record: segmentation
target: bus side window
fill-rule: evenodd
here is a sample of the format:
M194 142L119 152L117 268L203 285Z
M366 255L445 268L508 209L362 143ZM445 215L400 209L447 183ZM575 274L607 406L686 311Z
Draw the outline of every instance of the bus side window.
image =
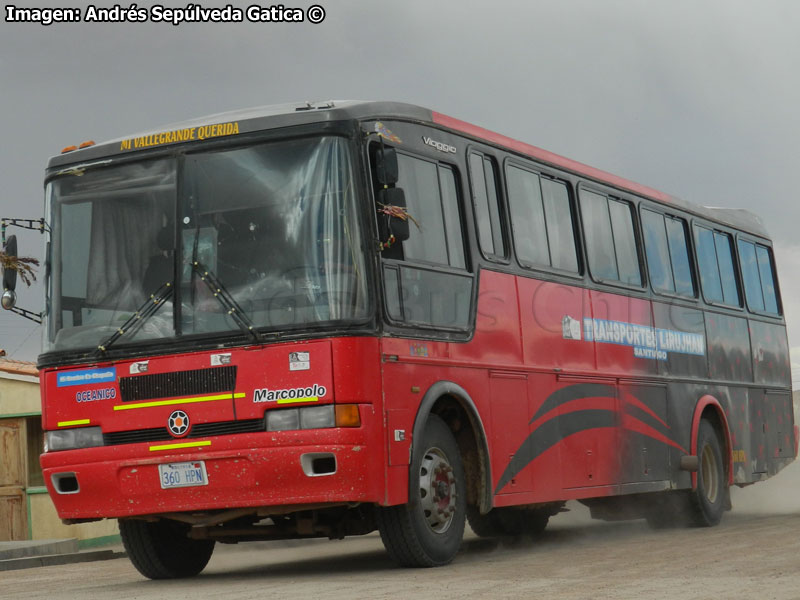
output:
M472 194L480 247L486 256L498 259L504 259L507 255L507 250L503 234L497 181L498 180L496 167L492 159L477 152L472 152L469 157L469 163L472 186Z
M596 279L618 281L627 285L642 286L642 281L630 203L585 190L581 190L580 199L583 225L590 271Z
M641 214L647 260L650 279L654 290L691 297L695 296L694 286L690 264L684 219L660 214L644 208Z
M740 294L733 261L731 239L728 234L712 230L700 225L694 225L695 237L701 286L706 300L731 306L741 306Z
M511 223L515 250L518 258L523 266L544 266L577 273L578 267L571 207L566 185L561 182L540 177L537 173L520 168L509 164L506 168Z
M742 240L738 240L738 245L747 302L748 306L751 310L779 315L777 297L774 282L774 269L768 247Z

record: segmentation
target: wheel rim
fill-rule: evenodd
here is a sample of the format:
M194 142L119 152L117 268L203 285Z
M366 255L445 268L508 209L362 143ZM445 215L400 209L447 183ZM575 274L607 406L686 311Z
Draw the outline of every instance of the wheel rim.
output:
M446 455L441 449L433 447L426 452L420 465L419 480L419 490L421 505L426 521L431 530L437 533L444 533L451 525L455 515L457 491L454 473Z
M701 473L704 491L707 501L712 504L716 502L719 491L720 481L719 471L715 455L711 446L707 444L703 448L701 456Z

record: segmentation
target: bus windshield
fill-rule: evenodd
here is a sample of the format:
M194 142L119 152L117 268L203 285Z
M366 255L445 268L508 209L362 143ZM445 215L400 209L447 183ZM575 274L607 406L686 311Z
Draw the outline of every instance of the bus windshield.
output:
M96 348L117 334L113 341L118 345L186 335L237 332L243 327L237 313L256 329L275 331L364 319L367 315L365 263L358 223L351 157L347 141L337 137L299 139L205 152L188 153L179 160L172 157L69 172L47 184L54 233L51 245L50 296L46 351ZM146 309L153 297L161 301L155 311ZM136 311L151 313L144 319L135 319Z

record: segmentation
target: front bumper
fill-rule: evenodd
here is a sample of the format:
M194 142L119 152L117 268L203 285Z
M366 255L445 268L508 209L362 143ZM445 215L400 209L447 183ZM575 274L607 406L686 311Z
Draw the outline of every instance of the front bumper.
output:
M383 469L373 463L380 454L367 446L363 428L265 432L213 437L210 445L176 450L152 450L157 444L144 443L47 453L41 459L45 481L60 518L65 519L107 518L248 507L259 507L348 502L381 502ZM158 464L205 460L209 485L168 489L161 489ZM335 470L320 475L310 471L308 456L331 456L335 457ZM66 477L74 476L75 486L53 485Z

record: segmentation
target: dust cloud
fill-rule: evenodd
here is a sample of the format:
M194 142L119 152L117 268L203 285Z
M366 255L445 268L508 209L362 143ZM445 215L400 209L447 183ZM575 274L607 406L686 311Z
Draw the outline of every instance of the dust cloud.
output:
M800 514L800 464L797 460L768 480L743 488L733 488L730 494L734 512L745 514ZM800 391L795 391L793 395L795 418L797 424L800 417Z

